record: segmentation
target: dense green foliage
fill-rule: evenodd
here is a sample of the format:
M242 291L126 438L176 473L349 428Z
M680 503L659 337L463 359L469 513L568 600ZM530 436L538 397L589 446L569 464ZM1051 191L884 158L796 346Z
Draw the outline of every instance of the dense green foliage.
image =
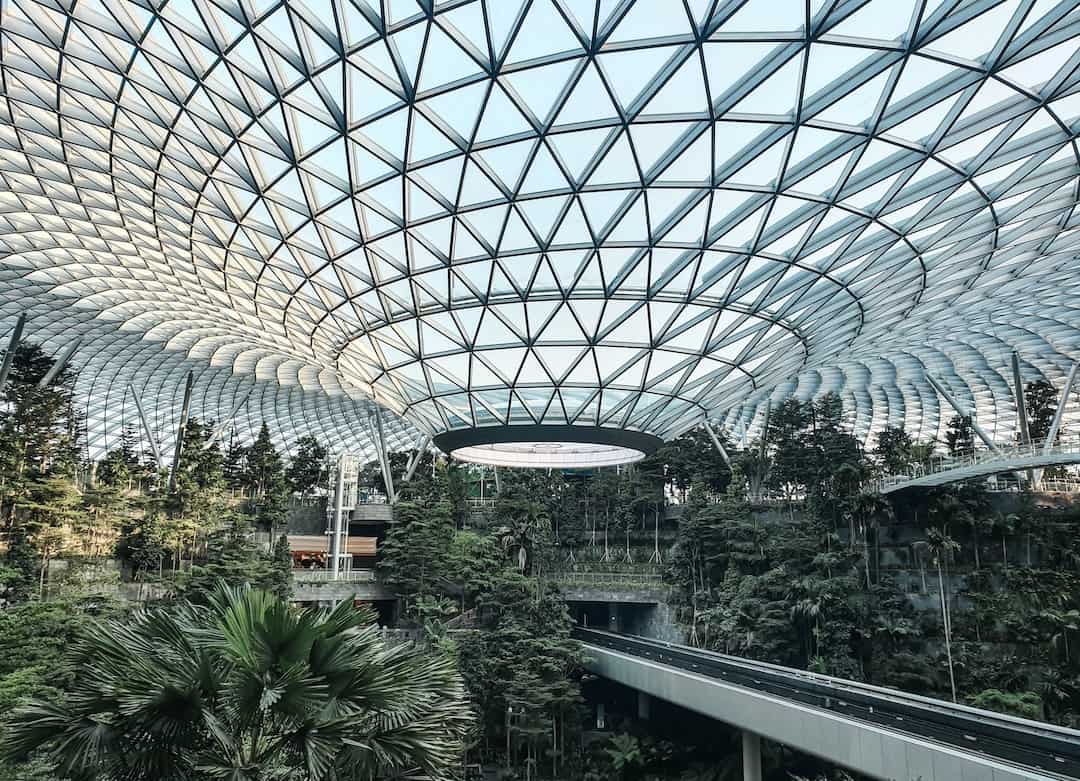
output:
M491 758L501 751L509 766L535 773L540 764L557 774L568 761L575 767L574 745L580 730L580 675L583 661L578 643L569 637L572 620L556 586L544 577L546 566L554 557L550 518L538 490L543 484L534 473L516 475L507 482L482 530L456 530L451 514L452 478L446 469L438 470L434 479L416 481L407 499L397 504L379 565L385 583L395 586L405 605L405 616L448 645L458 658L478 720L476 740L480 756ZM469 628L446 639L443 621L452 615Z
M205 603L222 582L232 586L248 585L271 592L281 599L287 599L291 592L291 575L292 565L287 538L283 535L277 539L273 553L269 557L261 553L252 542L250 521L239 513L232 513L221 527L215 530L208 538L206 558L193 566L178 583L179 594L185 599L197 603Z
M836 406L826 399L810 405L789 401L773 412L769 434L747 468L764 469L763 485L776 492L767 508L745 490L755 484L738 465L729 491L720 497L701 487L692 491L681 517L670 573L678 587L691 642L734 653L1034 717L1075 725L1080 719L1080 666L1074 648L1080 638L1080 509L1051 510L1022 503L1012 512L993 511L991 496L977 485L957 485L928 492L908 492L888 502L862 488L875 472L903 472L924 461L930 446L912 440L901 428L880 432L874 453L863 452L838 415ZM970 424L955 418L950 427L950 450L960 454L971 445Z
M450 779L469 720L461 681L448 658L383 644L367 613L342 602L335 611L297 611L267 592L224 588L209 594L206 606L182 604L170 609L142 610L130 618L94 625L74 644L71 657L75 675L69 695L61 702L40 698L18 708L10 720L4 746L7 757L18 758L42 749L63 775L84 778L178 781L198 777L256 781L263 779L369 779L418 768L428 779Z

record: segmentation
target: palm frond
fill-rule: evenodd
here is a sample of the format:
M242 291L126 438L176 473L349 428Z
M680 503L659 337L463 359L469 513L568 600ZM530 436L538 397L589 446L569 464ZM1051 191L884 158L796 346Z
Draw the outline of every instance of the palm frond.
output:
M370 614L345 603L332 610L294 610L271 594L250 589L219 586L204 606L188 605L139 611L128 619L95 624L71 649L79 673L63 707L43 702L30 703L15 713L2 750L11 759L44 749L64 775L161 781L277 779L365 779L418 772L433 780L450 777L472 718L461 679L450 658L384 644Z

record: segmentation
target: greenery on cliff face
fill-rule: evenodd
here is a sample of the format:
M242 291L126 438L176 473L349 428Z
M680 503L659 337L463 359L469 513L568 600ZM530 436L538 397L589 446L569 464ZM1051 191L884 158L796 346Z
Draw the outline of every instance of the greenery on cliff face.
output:
M736 465L736 478L724 495L708 491L702 484L692 491L681 518L670 573L679 588L681 611L693 643L720 650L1036 718L1075 726L1080 712L1080 509L1049 510L1021 501L1012 512L993 512L990 495L977 485L958 485L926 492L908 492L887 500L864 489L875 472L900 472L925 459L930 448L895 428L879 433L875 452L865 453L843 424L838 404L828 397L810 405L790 400L774 411L765 443ZM772 513L752 506L743 470L757 470L764 488L772 491ZM949 434L958 453L969 438L969 423L957 418ZM1045 404L1032 399L1033 429L1045 419ZM882 544L903 560L882 567ZM914 532L914 537L899 547L893 536ZM899 582L897 578L917 571L915 583Z

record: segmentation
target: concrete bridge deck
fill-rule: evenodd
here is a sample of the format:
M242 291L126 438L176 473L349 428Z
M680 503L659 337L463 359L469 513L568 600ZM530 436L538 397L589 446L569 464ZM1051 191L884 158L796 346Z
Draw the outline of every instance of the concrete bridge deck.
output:
M890 690L647 639L578 628L574 634L585 643L591 672L651 696L658 697L744 730L744 781L760 781L760 756L754 757L759 737L778 742L853 771L886 781L1038 781L1080 777L1080 732Z

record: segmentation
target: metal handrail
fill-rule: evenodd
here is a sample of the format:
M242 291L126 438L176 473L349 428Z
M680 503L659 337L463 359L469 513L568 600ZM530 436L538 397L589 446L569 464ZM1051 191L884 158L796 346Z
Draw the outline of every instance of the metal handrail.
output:
M661 573L637 572L594 572L558 571L552 574L552 578L560 582L569 583L594 584L599 583L618 583L641 584L646 583L652 585L663 583Z
M925 464L916 465L907 473L885 475L877 482L880 489L946 472L955 471L988 464L1001 464L1001 472L1029 468L1021 464L1017 466L1011 463L1014 459L1061 455L1080 455L1080 442L1057 443L1047 447L1041 442L1034 442L1027 444L1016 444L998 445L996 450L985 449L977 450L965 456L941 456L933 457Z
M323 569L292 569L293 580L301 583L342 582L354 582L373 583L377 581L377 575L375 571L370 569L356 569L338 572L338 577L334 578L331 570Z

